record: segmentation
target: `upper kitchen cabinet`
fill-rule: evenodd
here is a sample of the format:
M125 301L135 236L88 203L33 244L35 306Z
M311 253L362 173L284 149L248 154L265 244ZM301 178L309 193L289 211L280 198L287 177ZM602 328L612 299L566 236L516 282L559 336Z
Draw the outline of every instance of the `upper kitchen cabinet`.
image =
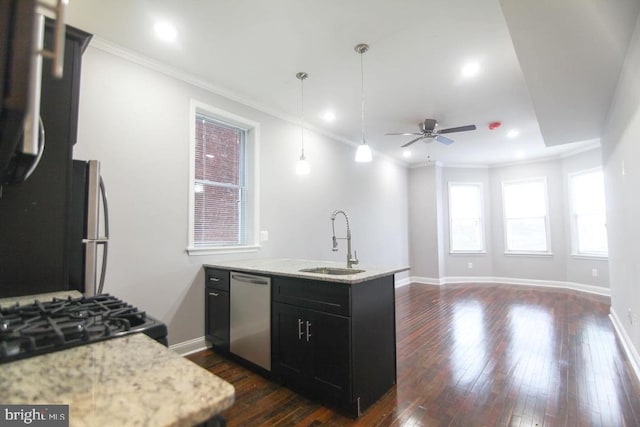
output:
M47 150L52 149L51 144L56 146L69 148L68 158L70 159L72 146L77 140L78 115L80 86L81 64L82 55L90 42L92 35L83 31L70 26L66 26L65 54L64 63L64 76L60 79L55 79L50 72L43 72L42 81L41 117L45 128L47 143ZM54 21L47 19L45 23L45 34L44 45L45 49L53 49ZM43 70L48 71L51 66L51 59L43 59Z
M48 71L51 67L51 59L43 59L40 115L44 127L46 144L40 163L31 176L23 183L15 186L7 185L3 187L0 202L0 296L4 297L67 290L69 277L68 256L72 173L73 169L72 156L73 145L77 139L78 109L82 55L90 40L92 35L67 25L65 47L64 74L62 79L54 79ZM45 48L51 48L53 37L53 21L47 20L45 26Z

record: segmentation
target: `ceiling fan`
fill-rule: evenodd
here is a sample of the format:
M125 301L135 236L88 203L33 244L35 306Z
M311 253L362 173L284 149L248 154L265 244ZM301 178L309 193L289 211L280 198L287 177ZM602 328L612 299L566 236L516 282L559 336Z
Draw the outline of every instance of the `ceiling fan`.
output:
M424 121L419 123L420 132L412 133L386 133L386 135L419 135L418 137L402 145L403 148L423 139L428 139L432 138L441 143L447 145L454 143L455 141L442 135L455 132L460 132L473 130L477 129L475 125L469 125L444 129L440 130L436 129L438 125L436 119L425 119Z

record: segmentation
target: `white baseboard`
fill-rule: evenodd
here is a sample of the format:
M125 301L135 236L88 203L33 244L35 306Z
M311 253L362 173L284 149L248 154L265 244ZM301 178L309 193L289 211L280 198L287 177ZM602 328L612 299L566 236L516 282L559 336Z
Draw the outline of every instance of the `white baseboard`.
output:
M169 346L169 348L182 356L184 356L203 350L207 348L206 342L204 336L194 339L174 344Z
M631 366L638 380L640 380L640 356L635 347L632 340L626 332L620 319L615 310L611 307L609 316L615 329L617 335L628 358Z
M487 277L465 276L454 276L439 278L435 278L412 276L409 282L414 283L433 285L460 284L464 283L483 284L505 284L529 286L534 286L567 289L606 296L610 296L610 289L591 285L582 284L571 282L567 282L540 280L502 277Z
M408 277L398 280L395 281L395 288L403 287L404 286L409 285L412 281L410 277Z
M411 276L409 279L410 283L414 283L431 285L435 285L439 286L445 284L443 283L442 283L440 279L436 278L423 277L419 276Z

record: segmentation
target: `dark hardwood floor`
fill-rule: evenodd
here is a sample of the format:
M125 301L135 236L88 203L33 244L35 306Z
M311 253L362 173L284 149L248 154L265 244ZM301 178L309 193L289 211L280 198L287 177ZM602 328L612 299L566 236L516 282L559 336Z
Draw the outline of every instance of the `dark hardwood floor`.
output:
M565 290L498 285L459 285L440 287L425 285L410 285L396 290L396 313L398 384L388 392L359 419L352 420L307 399L207 350L188 356L193 361L233 384L236 389L236 404L224 413L229 426L283 425L316 426L333 425L392 426L514 426L518 427L555 426L577 427L588 426L640 426L640 386L616 337L609 317L609 298Z

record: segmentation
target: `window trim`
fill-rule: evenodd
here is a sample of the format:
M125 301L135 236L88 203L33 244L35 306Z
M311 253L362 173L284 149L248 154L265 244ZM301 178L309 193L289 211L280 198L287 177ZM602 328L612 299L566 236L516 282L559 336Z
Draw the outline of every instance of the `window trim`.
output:
M449 227L449 254L486 254L486 234L485 230L484 199L484 190L482 182L473 182L449 181L447 187ZM452 185L463 185L477 187L479 190L479 196L480 204L479 208L480 216L479 220L480 224L481 250L453 250L453 237L451 199L451 189Z
M548 185L546 176L542 176L538 177L533 177L508 180L502 180L502 200L503 222L504 248L504 254L507 255L534 256L552 256L551 243L549 204ZM505 186L512 184L523 183L527 183L528 182L542 182L544 186L545 218L546 246L546 250L537 251L533 250L509 250L507 232L508 229L507 224L506 205L505 192Z
M576 259L588 259L605 260L609 259L608 250L606 254L590 252L583 252L579 251L579 243L578 228L576 220L576 215L574 209L574 200L571 183L571 179L576 176L600 171L604 175L604 169L600 166L589 168L568 173L567 185L567 189L569 212L569 216L571 240L571 256ZM606 205L605 207L605 228L606 226Z
M189 125L190 132L189 137L188 217L188 239L186 251L189 255L205 255L231 253L257 252L261 247L259 243L260 215L259 207L260 195L259 179L260 173L260 123L193 99L190 102ZM247 243L243 245L209 246L195 246L194 242L195 176L195 149L196 129L195 120L198 113L207 115L220 121L246 131L245 146L246 159L245 164L247 174L246 178L248 210L248 215L253 219L246 221L252 223L252 232L247 234Z

